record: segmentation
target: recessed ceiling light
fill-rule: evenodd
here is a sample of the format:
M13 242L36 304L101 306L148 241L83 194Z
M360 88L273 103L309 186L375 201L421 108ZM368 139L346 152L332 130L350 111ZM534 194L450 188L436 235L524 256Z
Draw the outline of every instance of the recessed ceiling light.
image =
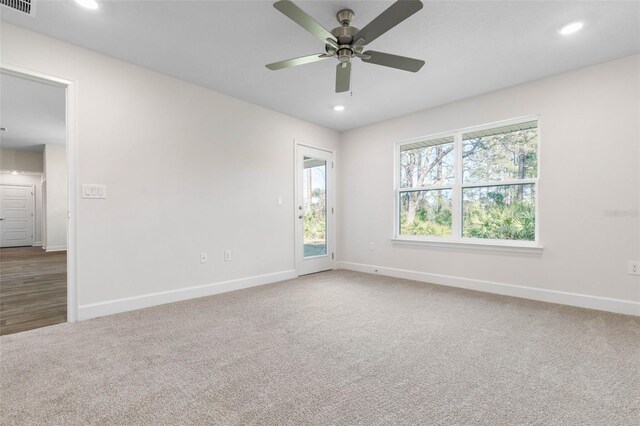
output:
M334 111L344 111L345 109L345 107L341 105L337 105L333 107Z
M98 8L98 2L97 4L96 0L75 0L76 3L86 8L94 10Z
M11 170L10 174L15 175L19 174L18 173L18 171L16 170L12 171Z
M562 35L569 35L575 33L581 29L583 28L584 24L581 22L575 22L568 24L563 27L558 32Z

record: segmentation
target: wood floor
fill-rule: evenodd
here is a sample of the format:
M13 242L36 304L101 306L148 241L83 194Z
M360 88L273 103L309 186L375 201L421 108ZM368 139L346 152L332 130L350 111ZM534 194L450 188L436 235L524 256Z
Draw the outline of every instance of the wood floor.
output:
M18 248L0 248L0 335L10 334L64 322L66 321L67 311L66 302L67 294L66 252L55 252L47 253L39 247L22 247Z

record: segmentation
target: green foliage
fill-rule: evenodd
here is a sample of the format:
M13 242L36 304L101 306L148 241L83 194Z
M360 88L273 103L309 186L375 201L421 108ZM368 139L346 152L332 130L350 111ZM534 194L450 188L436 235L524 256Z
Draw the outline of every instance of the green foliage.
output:
M505 198L504 194L497 192L489 192L487 195L488 198L493 201L498 205L504 205L504 198Z
M304 227L304 237L305 241L324 241L326 232L326 224L324 212L317 209L307 210L307 213L305 214Z
M430 221L422 221L417 219L408 224L404 222L401 223L401 235L412 235L435 236L451 236L451 224L445 225Z
M473 202L465 204L465 210L463 228L463 237L491 239L522 240L529 240L533 241L535 238L535 207L532 203L516 202L509 204L498 203L488 206L484 206L479 202Z
M326 220L325 195L324 190L318 189L314 189L311 198L305 206L304 235L305 242L325 241L326 231ZM316 200L315 203L310 200Z
M489 239L522 240L534 241L535 237L535 206L529 202L519 202L515 201L509 204L503 202L504 197L498 193L491 193L490 197L495 199L495 203L487 204L477 201L465 203L463 229L463 237ZM445 206L436 213L423 208L417 210L413 221L409 222L406 219L406 211L401 212L400 231L401 235L444 236L451 236L452 213L451 208Z
M452 214L450 206L443 205L433 211L424 207L418 208L413 221L408 222L406 218L406 212L403 211L401 215L401 235L408 235L446 236L450 236L452 232L451 226Z

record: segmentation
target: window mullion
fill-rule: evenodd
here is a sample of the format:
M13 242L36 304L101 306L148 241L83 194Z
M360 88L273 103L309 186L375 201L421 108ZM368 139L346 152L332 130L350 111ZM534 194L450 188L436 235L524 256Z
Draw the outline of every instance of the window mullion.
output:
M394 215L394 235L399 236L400 234L400 197L401 177L400 154L400 145L396 145L394 154L395 160L394 170L395 174L394 178L395 184L394 183L395 188Z
M493 187L498 186L526 185L527 184L537 184L537 178L525 178L523 179L514 179L499 181L493 181L477 182L461 184L463 188Z
M455 171L454 176L455 176L453 188L452 201L452 234L454 238L461 238L462 234L462 173L463 169L462 164L462 135L459 131L455 136L454 142L455 162Z
M429 191L446 190L453 189L453 185L446 185L444 186L428 186L420 187L400 188L399 187L398 192L402 193L403 192L414 192L423 191L421 192Z

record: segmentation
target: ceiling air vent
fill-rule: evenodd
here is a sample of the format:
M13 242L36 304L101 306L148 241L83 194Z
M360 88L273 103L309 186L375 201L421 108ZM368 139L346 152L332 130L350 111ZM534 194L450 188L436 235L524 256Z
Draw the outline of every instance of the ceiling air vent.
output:
M25 14L29 15L33 15L35 11L34 6L35 0L0 0L0 4Z

